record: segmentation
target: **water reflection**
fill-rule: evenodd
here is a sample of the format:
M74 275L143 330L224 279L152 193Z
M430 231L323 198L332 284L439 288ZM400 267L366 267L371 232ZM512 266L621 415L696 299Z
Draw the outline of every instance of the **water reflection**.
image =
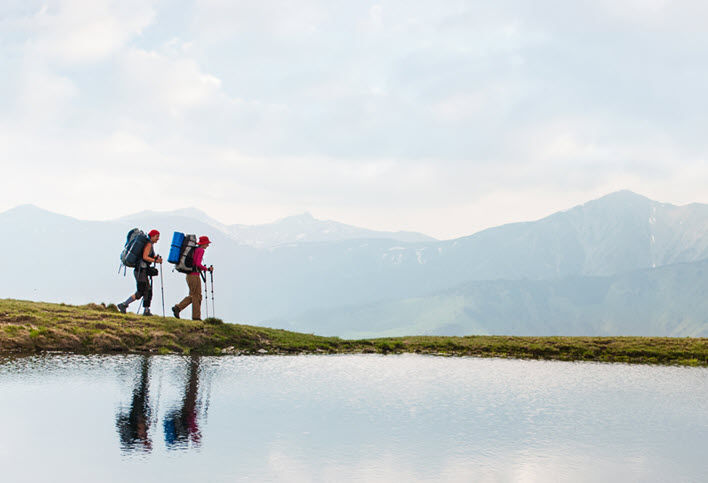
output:
M143 356L137 369L130 407L120 407L116 416L116 428L120 440L121 450L125 453L150 453L153 447L151 435L159 426L159 410L157 406L162 389L161 382L155 391L155 396L151 398L150 389L151 357ZM208 406L200 403L200 358L195 356L187 360L188 370L183 385L180 389L182 396L181 401L166 412L162 424L166 449L171 450L199 448L203 437L200 429L200 421L206 419ZM154 413L155 419L151 420Z
M150 360L146 355L141 358L140 370L140 374L134 389L131 404L127 410L120 408L116 418L116 426L121 444L121 449L126 452L137 451L151 452L152 444L149 434L151 409L150 407L149 390L149 378Z
M189 448L190 444L194 447L199 447L201 443L201 433L199 427L199 406L198 402L199 384L199 359L195 357L190 360L189 376L184 391L184 395L181 406L171 409L165 418L164 423L164 432L165 442L168 449L185 449Z
M0 481L105 482L288 481L708 481L705 450L708 439L708 369L417 356L348 355L344 356L253 357L107 356L63 356L49 355L0 361L0 412L3 416L0 437Z

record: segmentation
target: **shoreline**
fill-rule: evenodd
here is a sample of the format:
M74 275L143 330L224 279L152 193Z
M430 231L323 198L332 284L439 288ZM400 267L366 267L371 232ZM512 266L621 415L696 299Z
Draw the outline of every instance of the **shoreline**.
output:
M90 354L112 354L129 353L152 354L242 355L367 354L395 354L412 353L441 356L462 356L571 361L607 362L708 367L708 338L673 337L513 336L413 336L350 340L247 325L224 323L217 319L196 322L189 320L119 313L114 305L92 304L78 306L7 299L0 299L0 356L26 356L47 353Z

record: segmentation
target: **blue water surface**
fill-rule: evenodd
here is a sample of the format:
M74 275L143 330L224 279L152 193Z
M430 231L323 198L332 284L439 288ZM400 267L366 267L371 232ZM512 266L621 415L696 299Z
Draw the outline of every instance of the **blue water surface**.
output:
M0 359L0 469L6 482L310 481L708 481L708 369L696 368L398 355L214 357L144 356L49 356Z

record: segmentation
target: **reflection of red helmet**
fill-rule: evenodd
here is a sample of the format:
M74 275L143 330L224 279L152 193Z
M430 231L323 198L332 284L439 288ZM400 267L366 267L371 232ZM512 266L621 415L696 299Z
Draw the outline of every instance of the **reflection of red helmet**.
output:
M211 243L208 237L206 236L200 236L198 243L200 245L209 244Z

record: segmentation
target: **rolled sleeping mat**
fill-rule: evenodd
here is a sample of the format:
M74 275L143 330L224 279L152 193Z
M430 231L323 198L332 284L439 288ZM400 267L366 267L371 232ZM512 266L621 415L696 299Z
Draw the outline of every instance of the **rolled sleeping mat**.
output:
M174 232L171 244L169 255L167 261L170 263L177 264L180 258L182 245L185 237L184 233L178 232Z

